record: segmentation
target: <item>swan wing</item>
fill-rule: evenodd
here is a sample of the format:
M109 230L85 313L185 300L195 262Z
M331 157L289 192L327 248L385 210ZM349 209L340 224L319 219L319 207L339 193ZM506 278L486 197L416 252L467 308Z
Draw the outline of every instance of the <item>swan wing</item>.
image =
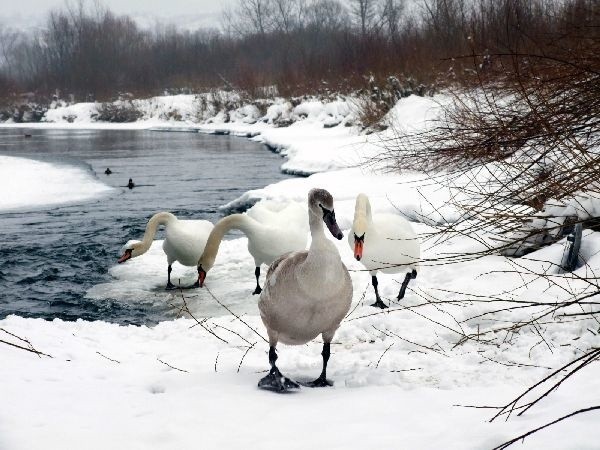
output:
M279 202L271 200L262 200L249 209L246 213L248 216L263 224L275 227L300 228L304 229L308 231L307 209L297 202Z
M277 277L281 272L288 273L292 269L303 263L306 259L308 255L308 251L298 251L294 252L288 252L282 255L275 259L269 267L267 272L265 284L269 284L269 279L273 276Z
M373 217L373 226L376 230L377 234L389 239L416 238L416 234L410 222L402 216L395 214L378 214Z
M381 214L374 217L372 226L366 231L364 244L363 257L360 262L369 270L379 270L385 273L398 273L410 270L417 267L420 256L420 242L410 223L405 219L395 214Z
M177 261L186 266L194 266L202 254L209 234L213 227L212 223L208 221L190 220L181 220L169 225L166 230L166 236L163 245L163 249L167 255L169 261Z

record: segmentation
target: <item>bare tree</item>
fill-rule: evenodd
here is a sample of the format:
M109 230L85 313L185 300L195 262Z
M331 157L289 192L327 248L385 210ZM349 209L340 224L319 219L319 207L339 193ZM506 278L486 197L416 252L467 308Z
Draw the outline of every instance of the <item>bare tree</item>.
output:
M371 29L373 25L374 20L376 17L376 0L352 0L351 5L351 10L357 21L361 32L361 36L365 37Z
M523 29L540 37L560 24L552 18L558 15L565 24L586 21L585 34L593 34L597 28L597 9L593 0L565 0L561 2L534 0L527 2L484 0L476 2L461 2L457 0L421 0L421 6L403 14L405 0L239 0L223 14L223 33L190 32L170 27L152 31L139 29L130 18L113 14L89 0L65 5L49 15L45 27L34 33L20 33L16 41L4 28L0 42L0 60L4 60L3 85L48 95L58 89L88 98L90 92L101 101L124 90L144 95L175 89L207 90L222 86L224 80L239 88L251 91L260 86L277 85L280 92L295 95L308 92L354 92L365 88L365 75L373 75L379 89L386 90L386 79L400 80L393 89L402 95L425 91L425 86L464 82L467 65L464 58L455 58L472 52L483 53L488 48L500 50L518 41Z
M0 29L0 69L8 79L12 79L15 74L15 67L16 63L15 58L15 50L21 39L21 35L16 30L12 30L9 28Z
M380 18L379 20L381 24L386 30L387 34L390 39L394 40L398 37L400 30L402 16L405 8L404 0L384 0L380 3L379 14Z
M301 25L303 21L306 8L306 2L303 0L272 0L273 20L274 28L278 31L288 34Z
M307 25L318 30L327 30L336 31L346 26L349 22L348 12L342 4L336 0L317 0L308 5L306 16Z
M228 28L235 31L238 35L243 36L250 34L257 34L263 36L273 30L274 5L272 0L238 0L236 7L232 9L225 10L222 21L226 22Z

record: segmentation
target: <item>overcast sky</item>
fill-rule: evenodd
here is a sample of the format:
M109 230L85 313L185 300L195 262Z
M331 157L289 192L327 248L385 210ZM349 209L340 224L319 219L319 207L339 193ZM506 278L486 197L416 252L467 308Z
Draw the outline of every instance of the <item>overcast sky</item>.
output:
M156 20L179 24L185 27L194 27L195 24L207 26L218 26L219 13L225 5L231 4L236 0L104 0L100 2L116 13L131 15L143 25L151 24ZM18 27L22 27L39 25L47 12L51 9L59 7L65 4L65 0L0 0L0 19L3 23Z

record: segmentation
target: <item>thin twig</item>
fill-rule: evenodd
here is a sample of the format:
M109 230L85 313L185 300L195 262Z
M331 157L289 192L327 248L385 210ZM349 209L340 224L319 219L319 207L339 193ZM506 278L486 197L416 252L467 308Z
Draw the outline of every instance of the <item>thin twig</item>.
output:
M238 315L217 299L207 286L204 287L213 299L221 306L225 309L231 314L238 320L241 322L253 332L261 338L264 342L268 343L268 340L266 339L252 327L247 323Z
M595 410L600 410L600 406L592 406L594 407L583 408L561 417L540 427L539 427L510 440L494 448L493 450L503 450L515 443L534 433L573 416L583 413L589 412Z
M120 364L121 362L117 360L111 358L105 355L98 351L95 352L100 355L102 357L112 362L114 362Z
M158 358L157 357L157 361L158 361L163 364L167 366L172 369L182 372L187 373L189 373L189 371L182 369L180 369L169 364L165 362Z
M1 340L0 339L0 343L2 343L33 353L39 356L46 356L52 358L53 358L51 355L38 351L37 350L21 346L7 341Z
M383 357L387 352L394 344L393 342L392 344L388 346L384 352L382 354L378 360L375 368L377 369Z
M243 362L246 356L251 349L255 347L256 342L255 342L250 346L248 347L246 351L243 355L241 359L237 369L237 373L239 373L240 370Z

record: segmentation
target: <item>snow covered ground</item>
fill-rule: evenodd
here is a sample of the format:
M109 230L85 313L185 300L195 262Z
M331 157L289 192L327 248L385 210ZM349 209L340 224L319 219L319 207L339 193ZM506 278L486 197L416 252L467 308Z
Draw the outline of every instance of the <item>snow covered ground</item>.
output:
M394 300L404 275L379 275L380 293L391 309L382 311L370 307L374 297L369 276L354 259L346 239L335 243L351 272L354 289L353 307L335 336L328 373L336 386L281 395L258 390L256 384L268 367L266 336L253 298L253 264L243 237L225 242L207 279L207 289L169 293L157 289L164 283L165 257L157 241L148 253L129 263L109 269L114 281L93 287L86 295L98 298L119 296L132 302L171 302L175 314L185 303L198 322L184 312L180 318L151 327L120 326L103 322L49 322L12 316L0 321L0 340L28 346L15 336L27 338L34 348L53 357L39 356L0 343L0 399L0 449L125 448L139 449L212 448L279 448L490 449L513 437L581 408L600 404L600 367L593 363L521 417L487 423L496 410L460 407L455 405L499 406L507 403L531 385L591 347L600 347L599 324L591 320L539 322L516 333L485 333L509 321L530 319L530 309L503 310L492 317L485 313L506 306L497 299L551 303L598 289L584 280L600 270L600 233L585 231L581 253L588 263L570 275L556 270L565 248L564 240L517 260L496 256L444 265L424 264L401 303ZM447 187L414 173L383 174L364 164L365 159L379 151L386 132L365 136L343 122L352 113L341 106L301 105L304 119L282 129L265 122L238 121L203 124L203 132L229 132L258 139L288 156L282 169L313 176L285 180L248 193L223 208L230 209L262 199L305 201L311 187L324 187L334 195L337 220L346 235L351 224L355 195L363 191L370 196L374 212L399 213L412 220L416 230L423 238L440 223L457 221L459 213L452 205ZM599 411L573 417L514 445L517 449L598 449L597 430ZM279 367L289 377L303 381L316 377L321 368L320 341L297 347L279 346ZM416 129L435 116L440 99L408 98L400 101L389 118L398 126ZM476 239L460 235L439 245L423 239L423 259L430 260L454 252L477 251L482 246ZM176 275L184 285L193 281L196 270L175 265ZM546 271L550 277L542 280L534 274ZM283 106L280 114L299 112ZM339 126L324 127L337 119Z
M0 184L3 195L0 195L0 211L7 210L25 208L29 209L44 206L87 201L106 194L113 189L95 179L92 173L84 168L45 162L28 159L0 155Z

